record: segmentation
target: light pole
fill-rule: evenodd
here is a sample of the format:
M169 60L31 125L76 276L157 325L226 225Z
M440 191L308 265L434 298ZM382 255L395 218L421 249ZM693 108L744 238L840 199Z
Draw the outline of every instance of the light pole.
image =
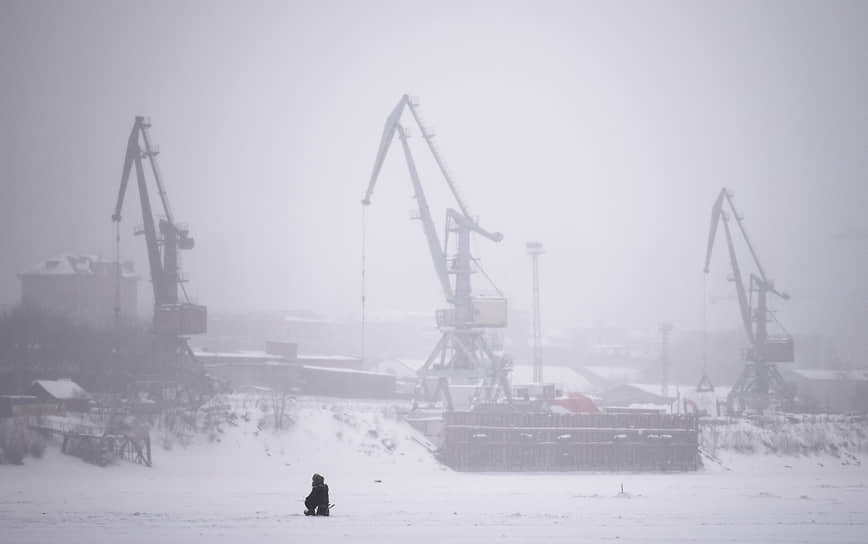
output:
M661 367L662 372L661 381L661 396L668 397L669 377L669 368L670 364L669 357L669 336L673 328L672 323L664 322L659 324L658 331L661 336Z
M532 258L533 282L533 377L534 383L539 384L543 383L543 370L542 355L541 334L540 311L539 283L538 272L538 257L545 252L541 243L537 242L528 242L526 245L527 254Z

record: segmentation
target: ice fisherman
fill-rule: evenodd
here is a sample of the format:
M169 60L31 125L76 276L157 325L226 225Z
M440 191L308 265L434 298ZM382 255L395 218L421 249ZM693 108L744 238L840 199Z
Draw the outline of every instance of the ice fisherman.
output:
M323 476L315 472L312 477L312 490L305 500L305 515L310 515L329 516L329 492L328 485L325 484Z

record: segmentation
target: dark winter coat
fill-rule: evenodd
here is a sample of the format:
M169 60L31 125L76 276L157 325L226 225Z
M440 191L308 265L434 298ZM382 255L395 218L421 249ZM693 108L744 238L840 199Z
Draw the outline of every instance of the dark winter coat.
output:
M308 511L314 512L318 515L328 515L329 495L328 485L324 484L318 484L313 486L311 492L305 500L305 505Z

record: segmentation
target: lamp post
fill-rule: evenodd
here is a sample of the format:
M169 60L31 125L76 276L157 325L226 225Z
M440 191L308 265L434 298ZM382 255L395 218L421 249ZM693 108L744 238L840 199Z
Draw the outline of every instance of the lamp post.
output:
M540 311L539 283L538 272L538 257L545 252L541 243L537 242L528 242L526 245L527 254L532 258L533 282L533 377L534 383L539 384L543 383L543 370L542 355L541 334Z

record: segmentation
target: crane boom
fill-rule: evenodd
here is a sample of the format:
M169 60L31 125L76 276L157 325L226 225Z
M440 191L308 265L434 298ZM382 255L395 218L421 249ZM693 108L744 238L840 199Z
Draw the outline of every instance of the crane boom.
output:
M161 261L158 239L142 163L142 152L139 142L139 136L144 117L137 117L129 137L121 181L114 214L112 216L113 222L121 222L121 214L132 165L135 167L137 186L142 209L143 229L146 241L146 246L155 300L158 304L170 302L172 297L166 284L164 271Z
M709 273L709 269L711 257L716 236L717 229L721 218L723 201L726 194L726 189L724 188L719 194L712 208L711 220L710 225L705 262L704 271L707 275Z
M398 124L397 129L409 170L416 200L419 208L420 217L431 257L435 269L445 297L447 301L453 301L454 295L446 265L446 258L439 241L430 212L426 197L421 185L404 129Z
M137 120L145 147L144 154L148 157L154 178L163 207L166 219L171 225L174 225L174 219L166 190L164 186L160 169L156 160L156 155L159 153L151 143L151 139L148 130L151 124L140 117Z
M742 216L738 212L732 197L732 193L724 187L719 194L713 207L704 271L708 274L711 256L717 228L717 226L721 218L728 219L728 217L723 209L724 203L728 204L733 217L734 217L741 233L759 273L759 278L769 291L785 300L789 299L789 295L776 289L772 281L767 276L757 253L744 225Z
M370 200L383 162L399 125L401 116L405 107L409 109L433 157L461 211L467 218L472 217L468 208L461 197L453 180L433 140L433 136L424 125L416 106L407 94L404 94L387 118L382 136L379 150L374 165L368 188L362 202L366 205L370 204Z
M447 211L447 216L462 228L479 234L492 241L499 242L503 237L502 233L488 231L480 226L468 215L466 206L461 199L440 155L433 143L431 134L425 129L417 110L407 94L404 94L390 113L386 120L368 186L362 201L363 205L369 205L384 161L396 133L399 137L410 174L414 195L419 207L419 214L434 267L445 298L449 302L455 303L456 291L452 286L446 262L446 255L436 231L429 207L407 139L406 129L399 123L405 107L409 109L421 132L460 209L461 213L451 209Z
M463 201L451 176L447 169L443 160L433 141L433 136L425 127L418 112L417 108L406 94L401 98L407 106L420 129L420 131L428 146L433 156L438 167L445 179L451 192L463 214L468 218L472 217L467 206Z
M207 312L205 306L193 304L189 301L179 304L178 289L181 285L179 259L179 250L193 249L194 242L187 229L179 227L174 221L156 157L158 152L152 144L148 130L150 123L142 116L137 116L129 136L119 190L112 219L116 223L121 222L123 206L131 172L134 166L142 214L143 227L154 295L154 329L160 334L171 336L202 333L206 330ZM149 160L162 206L164 217L156 221L154 215L146 181L143 162L145 156Z
M727 214L722 211L721 216L723 223L731 265L733 270L733 279L735 283L739 305L740 313L746 334L751 344L755 344L755 336L753 331L751 313L749 302L748 298L732 238Z
M383 163L400 122L400 118L405 104L406 94L396 106L387 118L381 138L381 141L375 161L368 187L362 202L365 206L371 204L371 198L375 186Z
M140 158L140 150L138 144L138 126L136 122L133 127L129 136L125 159L122 171L121 182L116 202L116 207L111 219L115 222L121 221L121 213L127 187L130 173L132 167L137 158Z
M732 272L736 288L742 322L750 342L753 348L752 352L758 356L764 351L757 343L766 340L765 335L757 335L758 329L764 330L767 319L765 306L756 312L752 309L733 242L731 230L729 224L729 213L723 209L727 203L731 213L735 218L756 267L759 272L759 276L751 275L751 290L755 289L760 292L761 301L765 301L765 293L770 292L786 300L788 295L775 289L772 281L767 278L758 256L748 236L740 215L735 207L731 193L727 188L723 188L718 195L712 208L711 222L707 247L704 272L708 273L718 225L723 222Z

